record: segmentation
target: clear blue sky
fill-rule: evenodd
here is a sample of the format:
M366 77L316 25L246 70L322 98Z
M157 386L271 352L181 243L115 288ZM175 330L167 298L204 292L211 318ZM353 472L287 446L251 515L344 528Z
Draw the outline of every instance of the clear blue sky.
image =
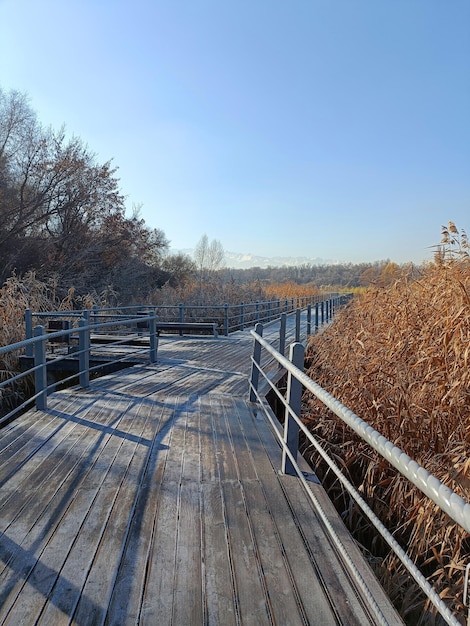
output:
M141 214L149 226L163 229L175 249L192 248L204 232L220 241L226 250L268 256L307 256L355 262L390 258L396 262L417 261L432 257L427 247L439 242L441 225L451 220L470 234L470 0L0 0L0 86L26 92L42 123L58 128L64 123L69 133L79 135L102 162L113 158L129 205L143 203Z

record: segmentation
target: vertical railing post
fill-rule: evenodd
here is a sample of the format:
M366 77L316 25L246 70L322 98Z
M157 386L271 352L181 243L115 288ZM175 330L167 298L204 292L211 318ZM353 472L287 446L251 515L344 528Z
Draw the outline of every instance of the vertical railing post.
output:
M257 396L259 377L259 370L261 359L261 344L254 337L254 344L252 360L252 364L250 380L250 391L249 398L250 402L254 402L257 400ZM259 336L263 336L263 324L257 323L255 327L255 331Z
M325 322L325 303L322 299L321 306L321 324L323 325Z
M93 305L93 325L96 327L98 323L98 307L95 303L95 305Z
M319 324L319 304L317 301L315 304L315 332L318 332Z
M299 426L292 414L286 409L284 424L284 443L296 461L297 457L299 440ZM302 383L288 371L286 400L291 410L297 417L300 421L302 389ZM293 343L290 347L289 359L294 366L303 372L304 366L304 346L300 343ZM293 464L283 447L282 462L282 472L293 476L296 472Z
M228 309L228 305L226 302L224 305L224 335L227 337L229 333L229 324Z
M158 338L156 332L156 317L155 313L149 312L149 332L150 352L149 357L151 363L155 363L157 360Z
M240 330L244 330L244 302L241 302L240 305L239 324Z
M178 306L178 312L179 310L178 316L179 322L182 323L184 322L184 304L182 303L181 302ZM182 330L180 330L179 333L180 336L182 336Z
M34 358L35 376L35 393L37 394L36 401L36 408L39 410L47 410L47 379L46 356L46 337L45 326L39 325L34 328L34 337L42 337L42 339L37 341L34 345Z
M90 328L88 320L81 318L78 323L79 331L79 385L84 388L89 388L89 367L90 345Z
M260 305L259 301L256 301L255 306L255 324L258 323L259 323L260 317Z
M295 308L294 302L294 298L291 298L291 312L294 312Z
M270 322L271 320L271 301L268 301L267 304L267 321Z
M25 311L24 317L25 321L25 339L29 339L33 337L32 314L32 310L28 308ZM32 343L26 346L25 354L29 357L32 357L34 353L34 347Z
M301 309L297 307L296 312L295 333L295 341L298 342L300 341L300 331L301 313Z
M285 298L284 306L284 310L287 314L288 310L288 300L289 299Z
M287 315L284 311L281 315L280 320L279 343L279 351L284 357L285 353L286 333L286 325ZM282 368L281 364L279 364L279 368Z
M311 334L311 317L312 309L311 304L308 304L307 309L307 321L306 330L307 336L308 338Z

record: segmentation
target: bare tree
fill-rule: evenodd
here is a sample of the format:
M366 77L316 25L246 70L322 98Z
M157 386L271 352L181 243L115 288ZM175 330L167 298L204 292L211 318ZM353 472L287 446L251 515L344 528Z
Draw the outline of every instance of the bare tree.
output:
M225 261L225 253L222 245L219 240L213 239L210 243L207 234L204 234L196 245L193 256L194 258L199 286L199 297L202 303L203 288L215 275L224 265Z

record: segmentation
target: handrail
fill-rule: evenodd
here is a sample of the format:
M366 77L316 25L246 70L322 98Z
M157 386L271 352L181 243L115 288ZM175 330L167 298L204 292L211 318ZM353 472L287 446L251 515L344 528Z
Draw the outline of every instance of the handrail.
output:
M15 415L35 401L37 408L44 411L47 407L47 395L57 384L47 384L47 368L72 356L71 354L58 354L48 359L46 355L46 345L50 340L67 338L71 336L78 337L78 348L72 352L74 358L78 357L78 368L72 375L61 379L61 384L77 379L82 387L88 387L90 374L103 368L103 363L90 367L91 343L90 336L92 332L101 331L112 328L133 327L143 321L143 316L123 317L100 323L90 323L88 319L82 317L78 321L78 327L69 328L46 333L45 326L39 325L33 329L33 336L22 341L0 347L0 356L13 352L26 352L26 356L32 357L34 365L26 370L0 381L0 392L6 388L26 377L34 374L35 391L33 395L0 418L0 425L12 419ZM131 352L126 351L126 355L108 360L108 364L116 364L147 353L150 362L155 362L157 358L158 339L157 330L157 315L150 313L145 316L145 321L148 325L148 346L140 346ZM134 337L131 333L125 339L119 338L112 342L107 344L107 348L129 342ZM99 354L99 346L94 352L95 356ZM136 332L135 337L141 336Z
M377 431L316 383L303 372L303 346L297 342L291 345L289 360L262 337L264 327L260 324L250 332L254 339L254 347L252 359L252 373L249 385L249 396L251 401L257 400L274 426L274 431L278 437L283 451L282 472L298 474L310 497L315 498L308 486L297 463L299 429L303 432L309 441L327 462L375 527L380 533L448 624L458 626L460 623L387 529L382 524L352 484L342 475L341 471L323 449L300 419L300 399L303 387L313 394L411 482L444 511L462 528L470 533L470 503L468 503ZM285 407L286 415L283 434L280 432L258 391L260 374ZM288 377L287 401L261 367L261 347L277 361L279 365L286 370ZM297 396L292 396L293 381L297 382Z
M162 321L170 321L179 322L196 321L217 323L219 333L227 336L231 333L259 323L266 323L280 318L281 313L289 314L299 308L304 310L309 306L315 308L317 326L324 321L327 316L331 314L330 304L337 300L345 301L352 294L340 294L336 292L316 294L311 296L299 296L288 298L275 298L271 300L248 302L240 302L236 304L218 304L188 305L181 303L177 305L163 305L147 304L98 308L63 311L35 312L28 309L25 313L26 329L26 338L32 337L33 319L89 317L95 321L112 314L114 318L124 314L128 318L128 310L147 314L151 312L159 316Z

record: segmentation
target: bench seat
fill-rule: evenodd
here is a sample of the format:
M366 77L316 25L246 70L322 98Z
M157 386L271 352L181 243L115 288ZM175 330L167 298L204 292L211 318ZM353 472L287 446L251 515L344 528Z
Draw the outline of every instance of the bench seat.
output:
M218 337L217 323L183 322L156 322L156 331L158 336L163 331L179 331L180 333L193 331L208 332L212 333L214 337Z

